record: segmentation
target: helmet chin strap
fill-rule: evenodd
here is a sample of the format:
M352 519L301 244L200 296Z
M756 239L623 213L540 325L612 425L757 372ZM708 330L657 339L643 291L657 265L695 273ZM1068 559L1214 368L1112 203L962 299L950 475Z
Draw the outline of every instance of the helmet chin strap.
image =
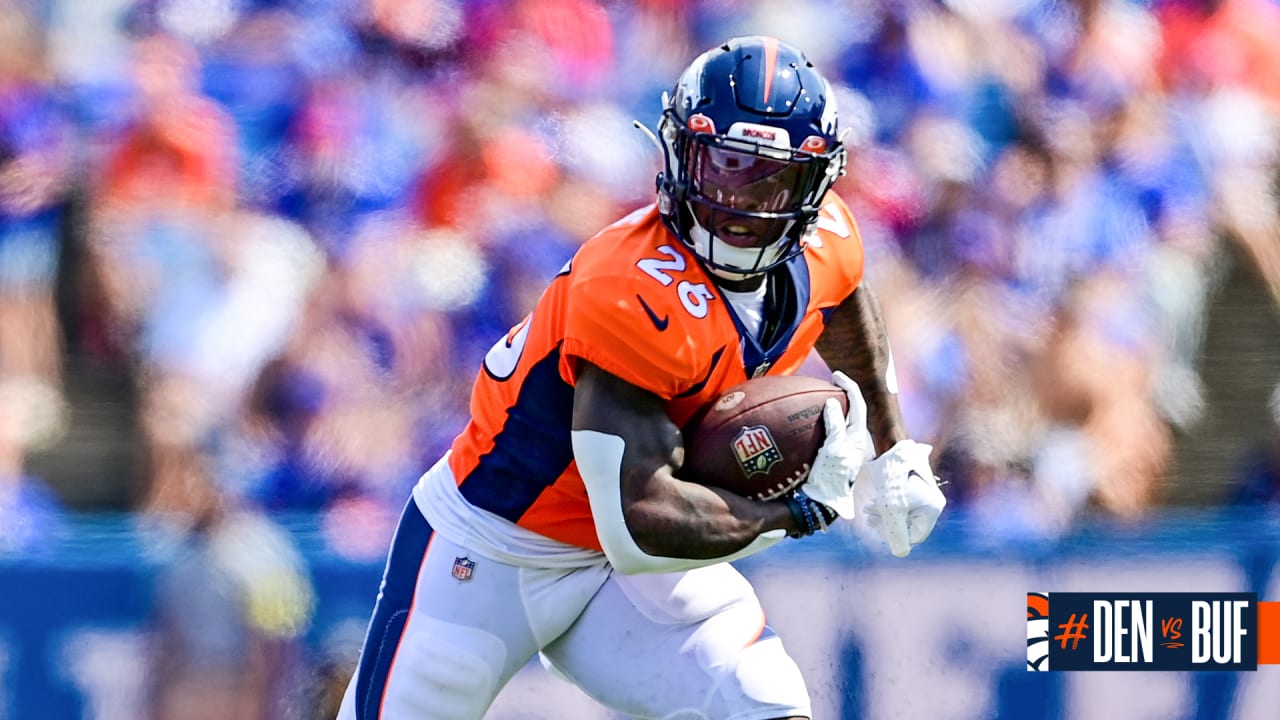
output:
M788 235L795 221L790 220L777 240L764 248L737 248L717 238L709 231L698 223L690 209L691 222L687 233L696 255L713 260L715 265L707 264L707 271L719 278L731 281L740 281L762 273L751 270L756 267L768 267L781 258Z

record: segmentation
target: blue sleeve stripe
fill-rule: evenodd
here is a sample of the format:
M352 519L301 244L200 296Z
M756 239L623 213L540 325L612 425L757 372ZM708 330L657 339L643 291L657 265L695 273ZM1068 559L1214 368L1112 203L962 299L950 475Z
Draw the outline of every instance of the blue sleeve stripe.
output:
M510 409L502 430L495 436L493 449L479 458L477 466L460 484L462 495L473 505L498 515L514 523L519 521L546 488L550 487L568 468L573 460L571 430L574 389L559 374L560 348L533 364L523 382L516 401Z

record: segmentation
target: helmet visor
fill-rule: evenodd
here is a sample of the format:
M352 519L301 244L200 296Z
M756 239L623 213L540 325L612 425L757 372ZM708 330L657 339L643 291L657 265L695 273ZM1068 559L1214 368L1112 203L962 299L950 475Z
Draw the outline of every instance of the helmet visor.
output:
M808 163L798 162L788 152L786 159L769 157L752 150L741 150L722 145L705 142L694 142L690 171L691 189L696 196L728 209L749 213L777 213L795 211L803 203L804 187Z

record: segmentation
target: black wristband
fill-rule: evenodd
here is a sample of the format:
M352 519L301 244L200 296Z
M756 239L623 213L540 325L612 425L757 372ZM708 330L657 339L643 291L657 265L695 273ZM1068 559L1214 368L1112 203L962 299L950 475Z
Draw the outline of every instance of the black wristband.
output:
M795 493L789 493L782 497L789 510L796 528L788 534L789 537L798 538L812 533L807 532L809 525L805 515L803 502L797 498Z

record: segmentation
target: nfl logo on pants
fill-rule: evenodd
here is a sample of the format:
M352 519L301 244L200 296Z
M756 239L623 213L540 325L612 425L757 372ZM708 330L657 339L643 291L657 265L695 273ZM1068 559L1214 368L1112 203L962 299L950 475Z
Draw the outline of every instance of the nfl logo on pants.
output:
M458 581L465 581L471 579L476 562L465 556L456 558L452 570L452 574Z

